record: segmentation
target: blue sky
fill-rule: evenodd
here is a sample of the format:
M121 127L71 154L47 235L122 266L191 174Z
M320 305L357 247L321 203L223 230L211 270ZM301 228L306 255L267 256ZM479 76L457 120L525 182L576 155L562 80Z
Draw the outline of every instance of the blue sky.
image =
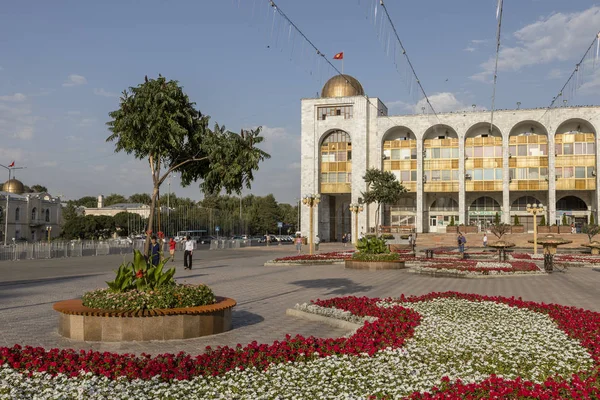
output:
M266 139L265 147L273 156L258 172L251 192L259 195L274 193L279 201L293 203L300 194L299 175L300 98L316 96L332 71L315 65L312 56L302 52L285 27L275 30L267 0L96 1L7 1L0 12L0 164L13 162L28 167L16 175L27 184L39 183L68 199L97 194L150 192L151 180L145 163L113 152L112 143L106 143L108 112L118 108L118 94L126 88L143 82L144 75L154 77L160 74L179 81L200 110L233 131L263 125ZM491 108L490 61L494 55L496 1L454 1L430 0L409 2L387 1L387 6L424 87L438 111L458 110L475 104L480 108ZM548 106L600 28L600 5L587 0L506 0L504 6L503 35L496 108L514 108L519 100L522 108ZM376 29L367 16L370 0L278 0L278 4L328 58L343 50L345 72L358 78L368 95L381 98L393 114L409 113L419 109L377 38ZM596 75L579 91L575 104L597 104L600 76ZM173 178L172 189L179 195L201 199L197 184L182 189Z

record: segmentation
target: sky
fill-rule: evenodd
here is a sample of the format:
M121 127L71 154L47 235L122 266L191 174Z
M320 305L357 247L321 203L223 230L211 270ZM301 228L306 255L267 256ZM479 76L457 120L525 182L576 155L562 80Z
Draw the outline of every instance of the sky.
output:
M261 165L250 190L244 189L243 194L267 195L272 192L279 202L295 203L300 194L300 98L315 97L329 77L336 73L301 45L300 37L274 16L267 0L178 0L32 1L5 2L0 9L0 165L14 162L25 169L16 171L16 177L28 185L44 184L52 194L68 200L87 196L151 192L152 182L147 163L114 151L114 143L106 143L108 114L119 107L119 93L159 74L179 82L204 115L234 131L263 126L264 148L273 157ZM389 13L425 90L437 112L469 109L474 103L478 109L490 110L496 30L496 0L472 1L425 0L408 2L386 1ZM584 0L505 0L496 102L497 109L538 107L547 107L558 92L600 29L600 3ZM275 2L329 60L338 52L344 51L344 72L358 78L368 95L382 99L392 115L419 112L421 105L408 89L403 75L399 73L378 36L378 27L369 13L374 0L279 0ZM582 83L573 104L598 104L599 73ZM174 175L170 190L180 196L202 199L197 183L183 189ZM332 61L340 69L341 61Z

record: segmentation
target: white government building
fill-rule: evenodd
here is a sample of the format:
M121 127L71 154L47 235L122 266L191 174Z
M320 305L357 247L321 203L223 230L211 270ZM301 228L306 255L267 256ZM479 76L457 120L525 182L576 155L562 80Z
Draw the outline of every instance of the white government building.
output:
M3 189L0 193L0 212L2 219L0 230L2 234L2 245L4 241L4 233L7 226L7 243L12 243L12 239L19 240L24 239L33 242L47 239L49 232L52 239L61 235L62 211L60 197L54 197L47 193L24 193L24 186L22 182L16 179L11 179L3 184Z
M393 172L409 191L399 204L382 206L380 225L386 230L396 231L413 228L418 232L444 232L452 220L457 224L484 226L492 222L497 212L503 222L513 223L515 214L527 231L533 230L533 216L526 211L526 204L544 204L546 224L561 223L563 219L578 225L588 222L591 215L598 221L599 192L596 126L600 126L600 107L594 106L541 109L500 110L495 112L492 129L489 111L464 111L438 114L388 115L387 107L378 98L365 96L361 84L350 75L338 75L330 79L323 87L320 98L301 99L301 197L320 194L320 202L314 208L314 229L323 241L338 241L346 233L374 232L376 205L371 205L358 215L358 228L354 227L354 219L348 205L358 202L366 188L363 178L367 168L375 168ZM302 205L302 235L309 235L310 208Z

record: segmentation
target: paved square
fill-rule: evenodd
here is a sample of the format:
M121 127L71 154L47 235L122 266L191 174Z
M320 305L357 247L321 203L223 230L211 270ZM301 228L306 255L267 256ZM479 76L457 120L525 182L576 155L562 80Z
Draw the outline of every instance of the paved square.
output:
M301 302L306 302L312 299L351 295L377 297L398 296L402 294L418 295L434 291L456 291L483 294L521 297L526 300L549 302L580 307L600 311L599 294L600 273L586 268L571 268L565 273L557 273L547 276L506 277L486 279L437 278L410 273L406 270L373 271L345 270L343 266L264 267L263 263L270 259L295 253L293 246L273 246L257 248L196 252L193 271L184 271L179 262L172 264L178 267L176 277L179 282L205 283L212 287L216 294L234 298L238 303L233 312L233 330L222 334L190 340L114 343L80 342L63 338L57 334L57 315L52 308L53 303L60 300L79 297L86 291L106 286L105 281L111 280L124 256L107 256L10 262L0 262L0 346L11 346L18 344L35 346L99 350L104 351L154 354L184 351L195 354L210 346L245 344L254 340L265 343L283 339L286 334L325 337L335 337L348 333L343 330L286 316L285 310ZM343 250L339 244L324 244L321 251Z

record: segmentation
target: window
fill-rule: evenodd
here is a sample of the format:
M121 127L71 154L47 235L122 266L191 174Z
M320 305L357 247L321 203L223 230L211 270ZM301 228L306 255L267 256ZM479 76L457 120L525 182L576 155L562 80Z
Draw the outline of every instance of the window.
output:
M451 198L445 197L440 197L434 201L430 208L431 211L458 211L458 205L457 201Z
M15 211L15 221L19 221L20 219L20 208L16 208ZM19 237L18 235L17 237Z
M495 169L495 180L502 180L502 169L498 168L499 169Z
M527 145L518 145L517 149L518 151L518 156L526 156L528 155L527 150Z
M564 143L563 146L563 154L566 155L573 155L573 144L571 143Z
M575 178L582 179L586 177L586 168L584 167L575 167Z
M566 178L571 178L574 176L574 172L573 167L564 167L563 170L563 177Z
M560 178L562 178L562 171L563 171L562 167L559 167L555 169L555 175L557 179Z
M35 208L32 209L31 216L32 221L35 221L37 217L37 208L33 207Z
M514 201L511 206L511 211L526 211L527 207L527 204L539 204L541 203L538 199L531 196L523 196Z
M319 120L325 120L329 116L342 116L346 119L352 118L353 114L352 106L332 106L330 107L318 107L317 116Z
M587 167L587 178L592 178L594 177L594 173L595 169L594 167Z
M411 173L411 179L409 180L413 181L417 181L417 172L416 170L412 170Z
M494 157L494 147L492 146L485 146L484 149L483 154L484 152L484 157Z
M50 222L50 211L51 210L47 209L45 211L45 222Z
M442 174L441 177L442 181L450 181L451 179L451 171L449 170L442 170L441 173Z

